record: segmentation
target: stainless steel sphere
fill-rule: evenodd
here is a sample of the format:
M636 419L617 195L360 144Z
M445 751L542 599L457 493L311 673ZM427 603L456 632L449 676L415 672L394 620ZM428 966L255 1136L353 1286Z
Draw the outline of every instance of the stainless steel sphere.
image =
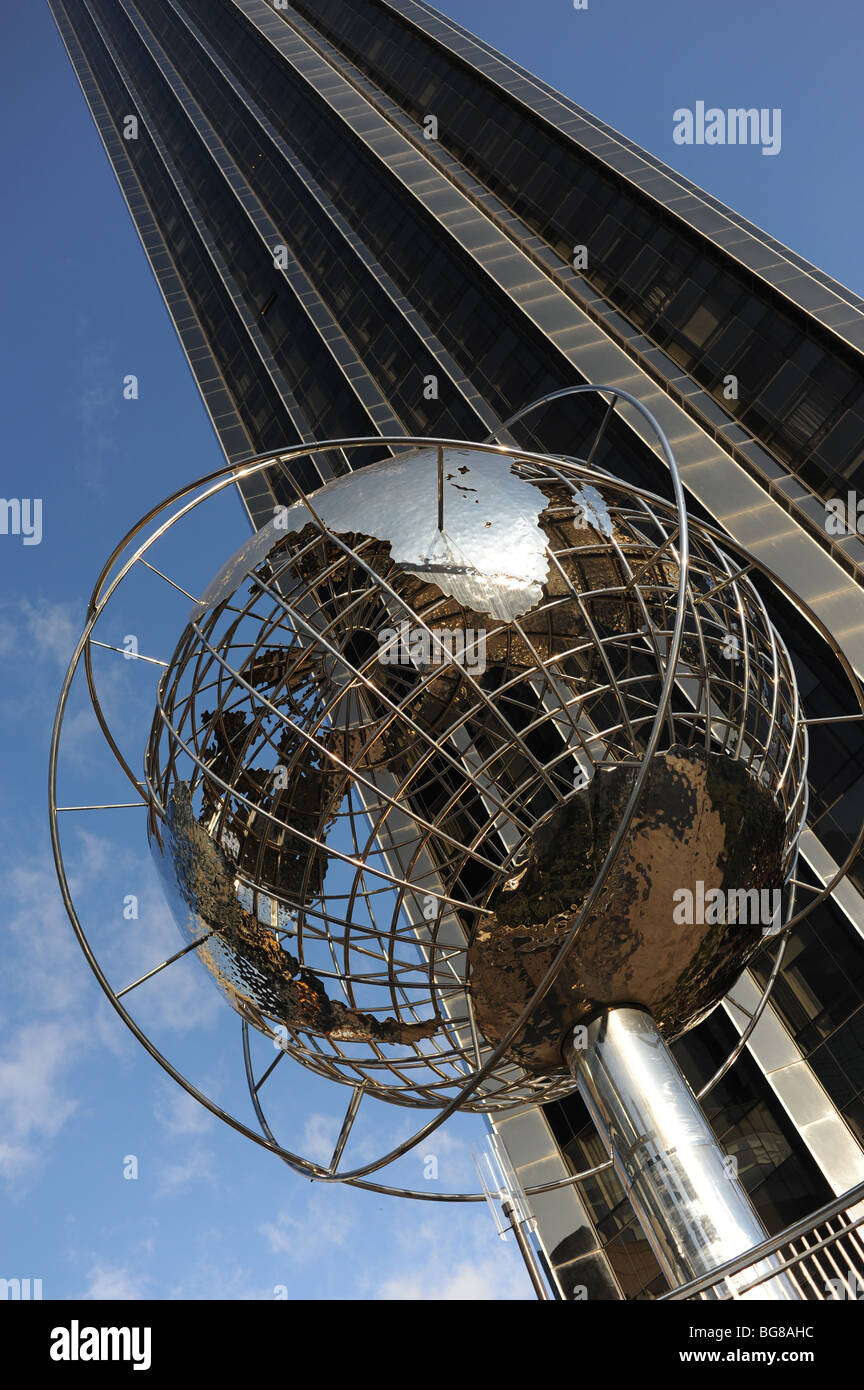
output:
M636 776L661 700L679 593L676 508L573 461L513 458L466 447L425 448L360 469L277 514L221 570L191 615L161 683L146 762L151 845L180 927L204 962L239 1013L315 1071L399 1104L441 1106L465 1085L526 1002L562 931L576 918L614 830L614 813ZM790 661L752 582L701 527L693 524L678 664L646 797L653 810L635 821L619 862L641 863L638 836L664 820L690 847L680 872L727 881L735 805L754 851L733 869L760 886L783 886L805 815L806 738ZM560 1032L629 978L671 1036L712 1008L762 940L733 921L721 942L697 931L664 941L667 871L637 922L622 906L633 880L611 880L604 908L628 919L629 943L602 985L603 911L594 911L543 1008L466 1103L489 1110L573 1089L558 1049ZM565 844L583 849L553 906L536 905L549 886L553 851ZM720 785L736 788L714 838L694 831ZM495 980L512 967L510 1004L496 1000ZM606 828L584 848L602 800ZM530 882L532 905L513 906Z

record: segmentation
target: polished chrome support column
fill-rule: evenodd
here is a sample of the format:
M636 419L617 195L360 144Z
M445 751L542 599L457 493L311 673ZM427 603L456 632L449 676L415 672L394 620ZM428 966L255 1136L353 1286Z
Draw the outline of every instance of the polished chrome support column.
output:
M673 1287L705 1274L765 1239L765 1232L688 1085L648 1012L634 1007L610 1007L586 1026L574 1029L565 1043L565 1058L593 1120L610 1153L615 1168L656 1257ZM754 1299L795 1299L800 1297L789 1277L778 1275L743 1296ZM728 1282L743 1287L774 1266L764 1260ZM732 1290L721 1284L718 1294L727 1297Z

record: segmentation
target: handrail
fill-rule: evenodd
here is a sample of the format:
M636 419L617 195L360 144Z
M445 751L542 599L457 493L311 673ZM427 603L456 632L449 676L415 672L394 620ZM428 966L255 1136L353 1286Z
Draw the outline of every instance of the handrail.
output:
M739 1273L765 1257L776 1253L783 1247L798 1238L812 1233L820 1225L846 1211L864 1199L864 1181L820 1209L788 1227L778 1235L767 1239L749 1250L717 1267L712 1273L702 1276L660 1296L656 1301L669 1301L684 1300L712 1287L730 1275ZM839 1241L848 1230L854 1229L864 1221L863 1217L836 1234ZM809 1252L805 1250L799 1258L804 1260Z

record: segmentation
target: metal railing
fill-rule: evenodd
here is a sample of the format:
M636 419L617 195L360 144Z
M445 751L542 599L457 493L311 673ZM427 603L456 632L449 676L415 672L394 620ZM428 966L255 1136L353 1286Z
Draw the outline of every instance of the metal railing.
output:
M659 1301L717 1297L738 1301L752 1292L757 1298L759 1286L783 1271L787 1272L801 1298L807 1301L864 1300L864 1205L864 1186L863 1182L812 1214L706 1275L661 1295ZM768 1256L780 1257L771 1261L770 1267L757 1275L752 1267ZM754 1278L746 1277L752 1270Z

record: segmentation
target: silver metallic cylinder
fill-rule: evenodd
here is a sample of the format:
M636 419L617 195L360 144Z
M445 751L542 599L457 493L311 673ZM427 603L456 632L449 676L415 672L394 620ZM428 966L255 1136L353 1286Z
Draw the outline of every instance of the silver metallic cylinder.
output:
M765 1239L766 1233L694 1096L648 1012L633 1006L609 1008L587 1025L575 1028L565 1043L565 1059L652 1248L672 1288L709 1272ZM795 1300L800 1296L788 1276L780 1274L741 1296L752 1299ZM726 1297L776 1267L776 1259L764 1260L719 1286L715 1296Z

